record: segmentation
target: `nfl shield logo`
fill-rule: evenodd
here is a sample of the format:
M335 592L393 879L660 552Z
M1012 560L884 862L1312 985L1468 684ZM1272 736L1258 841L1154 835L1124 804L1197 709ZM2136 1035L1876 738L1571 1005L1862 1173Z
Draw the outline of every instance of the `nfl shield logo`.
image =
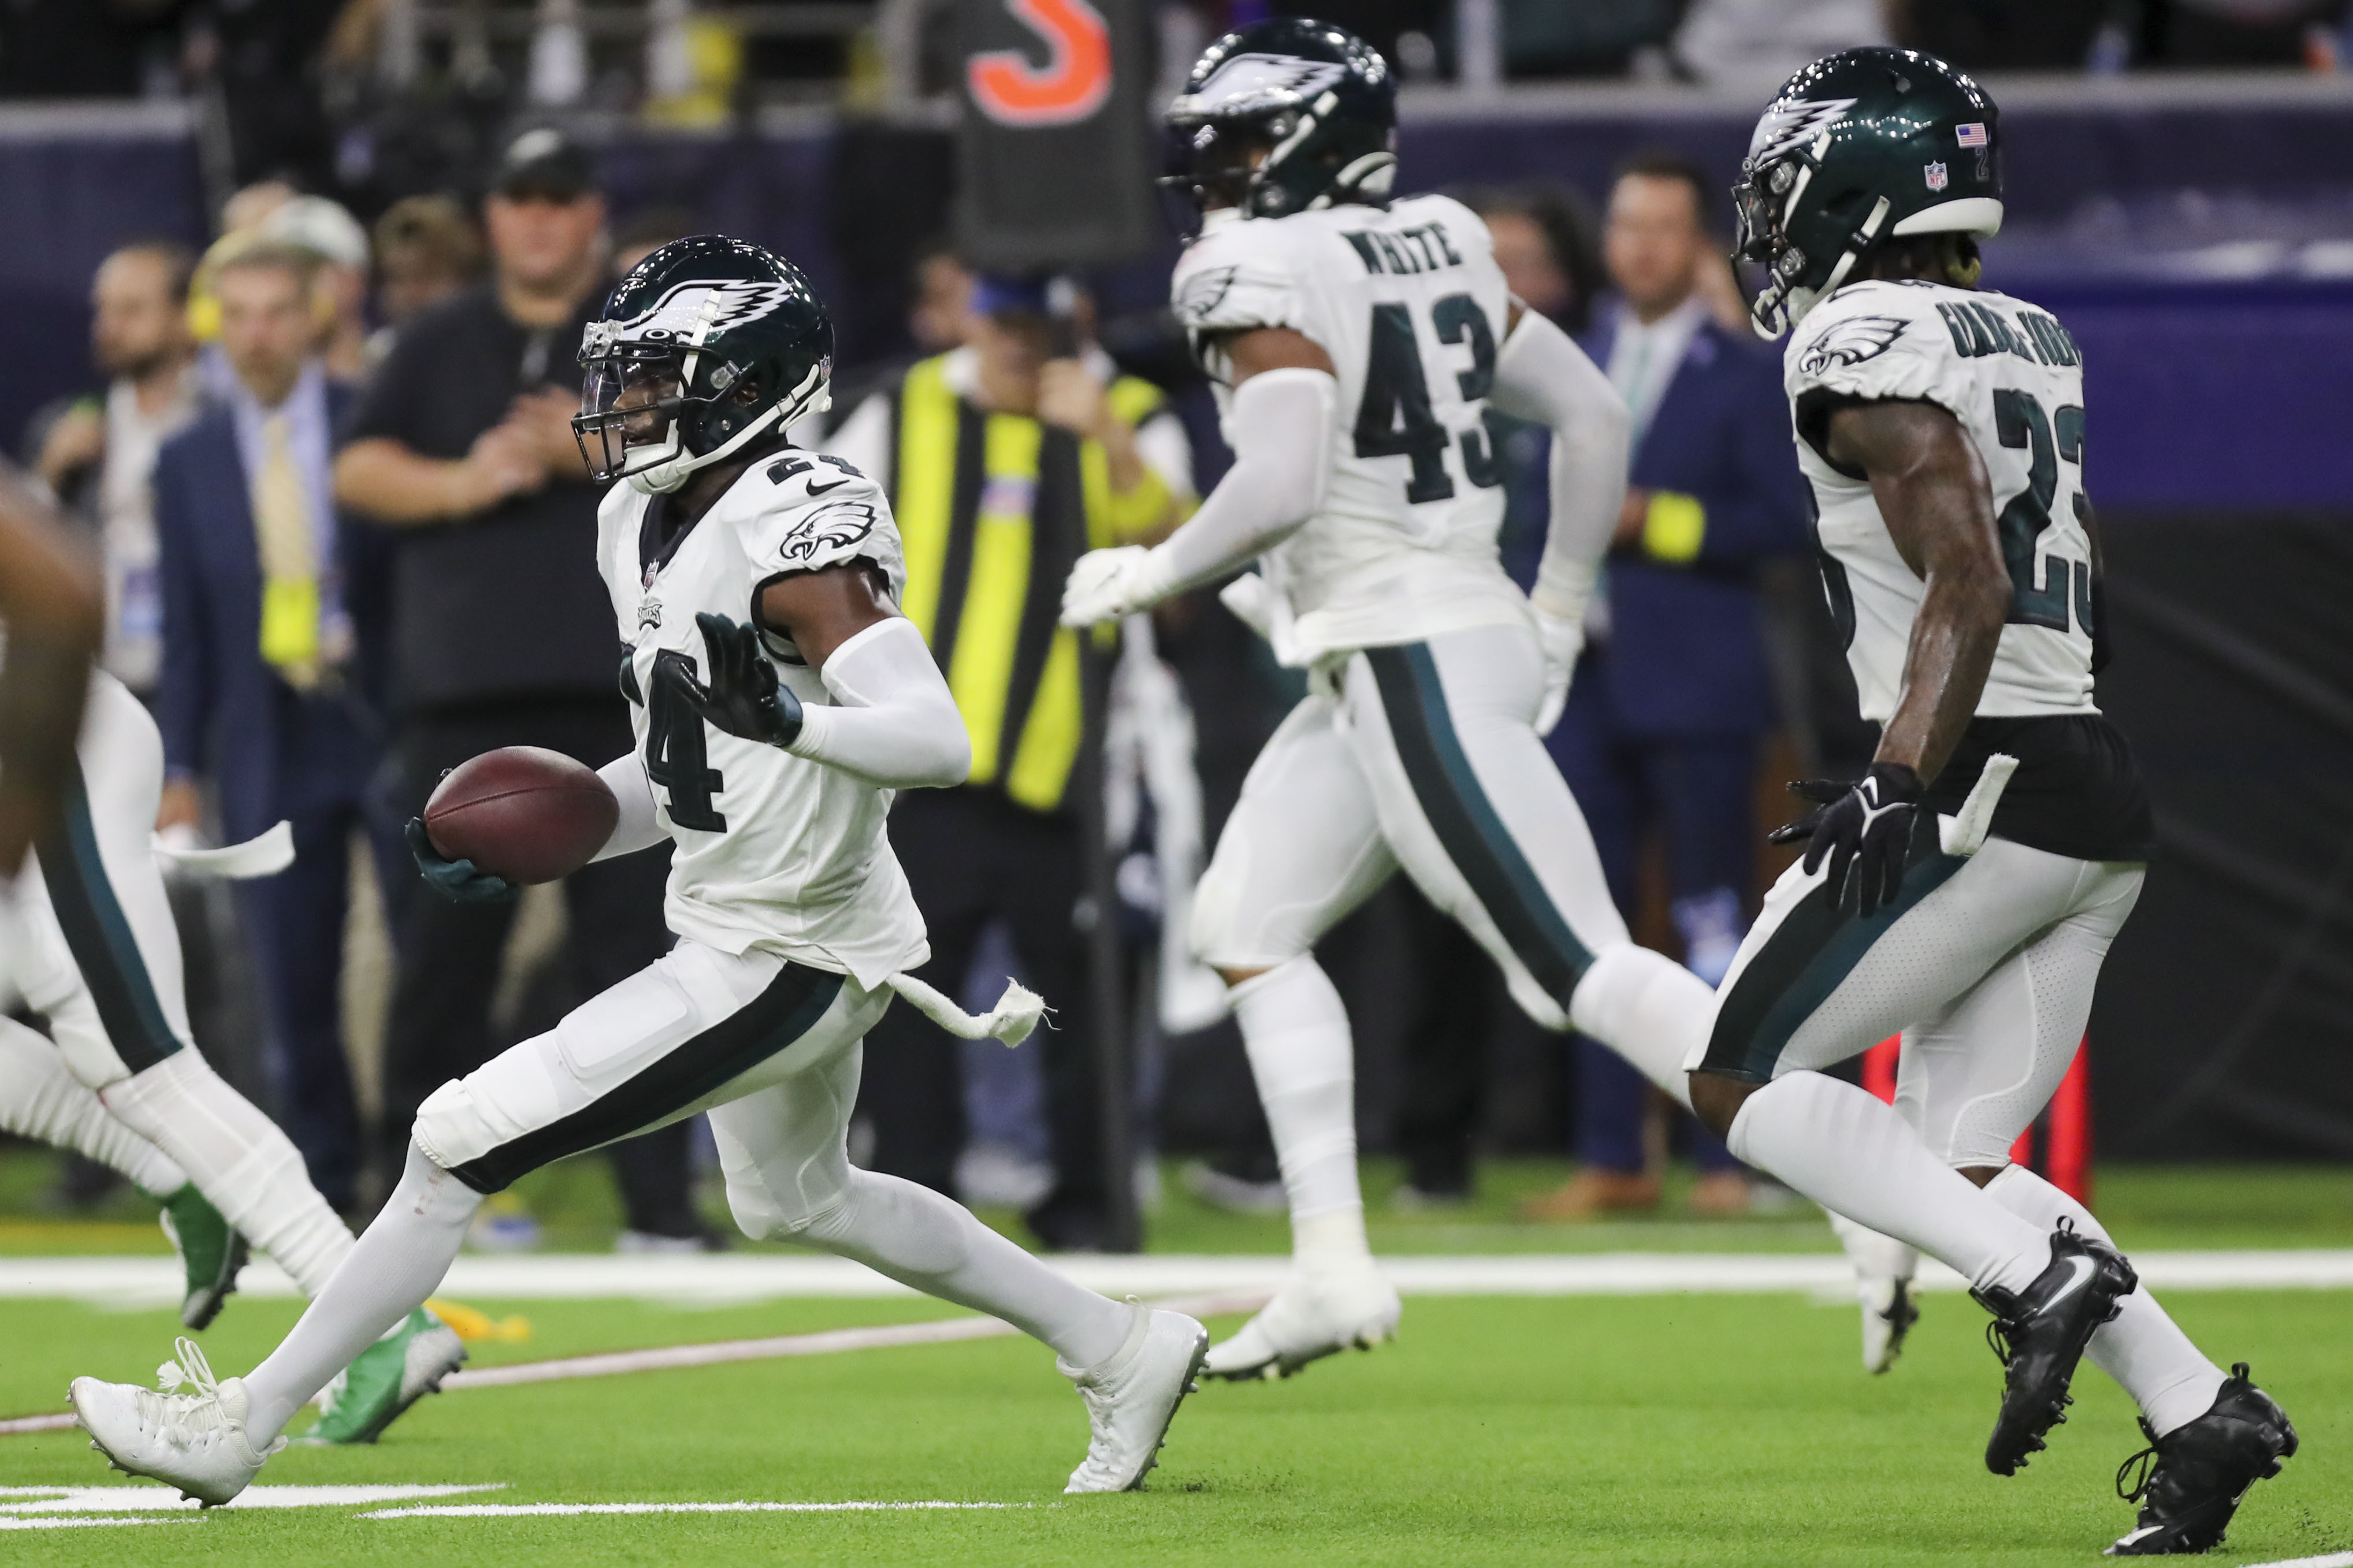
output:
M1941 162L1933 162L1925 165L1924 172L1926 187L1931 191L1944 191L1948 184L1947 165Z

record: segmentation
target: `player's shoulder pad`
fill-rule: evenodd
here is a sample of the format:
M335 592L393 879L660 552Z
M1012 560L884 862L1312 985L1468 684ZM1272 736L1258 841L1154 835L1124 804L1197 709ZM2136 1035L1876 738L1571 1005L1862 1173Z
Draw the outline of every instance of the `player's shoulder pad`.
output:
M1440 193L1428 193L1398 199L1391 205L1391 211L1418 221L1436 221L1444 225L1450 241L1466 255L1472 250L1492 255L1493 238L1483 218L1455 197Z
M1195 333L1287 327L1297 329L1306 324L1292 237L1282 230L1282 219L1232 220L1198 237L1178 260L1171 282L1171 309L1180 325Z
M1936 311L1936 295L1950 291L1933 285L1872 281L1846 287L1809 312L1791 337L1784 354L1784 381L1794 396L1817 386L1862 398L1922 398L1952 356L1949 340Z
M881 485L846 460L833 456L795 449L781 453L749 470L730 495L744 542L757 567L766 574L817 571L854 559L869 559L882 566L896 586L903 573L901 549L888 500Z

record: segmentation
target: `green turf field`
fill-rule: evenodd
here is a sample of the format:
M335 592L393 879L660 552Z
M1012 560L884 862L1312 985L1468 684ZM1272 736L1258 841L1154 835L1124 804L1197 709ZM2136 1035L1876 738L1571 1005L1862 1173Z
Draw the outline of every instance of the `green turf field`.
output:
M1147 1494L1064 1500L1058 1489L1085 1441L1080 1405L1032 1344L997 1341L444 1395L427 1402L373 1450L289 1452L265 1476L269 1483L504 1483L497 1501L955 1500L1029 1505L998 1512L362 1520L357 1507L226 1512L153 1524L10 1533L6 1555L26 1563L1309 1563L2045 1564L2088 1562L2129 1520L2108 1479L2137 1440L2124 1400L2094 1375L2052 1451L2017 1480L1989 1478L1978 1460L2000 1376L1966 1300L1936 1297L1902 1368L1875 1381L1855 1369L1852 1313L1784 1298L1413 1301L1396 1346L1325 1363L1285 1384L1209 1387L1187 1405ZM2353 1482L2341 1458L2353 1434L2353 1349L2341 1295L2185 1295L2179 1315L2199 1338L2251 1358L2300 1421L2306 1452L2250 1500L2227 1561L2257 1562L2353 1548ZM13 1410L53 1404L66 1367L142 1376L169 1343L165 1316L12 1303L0 1382ZM690 1314L617 1305L532 1303L535 1355L922 1316L921 1303L802 1303ZM75 1434L0 1438L0 1485L92 1484L111 1478ZM285 1304L246 1303L208 1335L216 1364L243 1366L291 1316Z
M2001 1481L1980 1466L2000 1380L1973 1304L1939 1294L1894 1374L1872 1380L1857 1369L1854 1312L1789 1296L1411 1300L1398 1344L1326 1363L1283 1384L1208 1387L1186 1406L1146 1494L1064 1500L1059 1489L1086 1440L1082 1407L1035 1344L996 1340L444 1394L427 1402L373 1450L291 1450L264 1475L271 1485L498 1484L501 1491L406 1503L232 1510L146 1523L6 1532L0 1556L29 1563L1324 1563L2028 1564L2087 1563L2131 1521L2109 1480L2139 1440L2125 1399L2087 1366L2073 1419L2021 1478ZM2353 1550L2353 1297L2320 1291L2184 1293L2170 1302L2190 1333L2223 1359L2247 1358L2299 1423L2305 1452L2252 1497L2220 1562L2249 1564ZM2353 1180L2342 1172L2111 1173L2101 1207L2129 1246L2343 1246L2353 1237ZM533 1321L530 1343L478 1350L479 1363L946 1316L930 1302L807 1300L695 1310L620 1302L474 1302ZM171 1317L56 1302L0 1301L0 1415L56 1407L72 1373L144 1380L171 1348ZM1674 1245L1822 1247L1818 1223L1791 1218L1694 1227L1672 1219L1578 1228L1520 1226L1503 1195L1430 1225L1448 1236L1425 1250L1473 1250L1465 1235L1532 1231L1523 1249ZM943 1500L1017 1505L990 1510L365 1520L385 1505L749 1501ZM87 1486L117 1480L73 1433L0 1437L0 1487ZM243 1371L292 1320L292 1302L237 1300L204 1339L218 1371ZM1263 1226L1173 1202L1172 1247L1254 1249ZM1506 1170L1514 1192L1557 1173Z

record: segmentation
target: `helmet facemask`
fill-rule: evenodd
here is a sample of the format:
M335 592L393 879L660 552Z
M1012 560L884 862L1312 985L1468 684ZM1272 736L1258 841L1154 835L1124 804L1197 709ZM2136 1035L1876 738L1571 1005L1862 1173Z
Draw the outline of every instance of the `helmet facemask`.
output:
M589 327L580 357L585 370L581 412L572 420L576 438L592 477L600 482L623 477L642 494L675 490L693 472L732 455L763 432L786 425L812 408L826 405L829 361L813 367L803 383L769 406L762 407L764 391L736 364L712 362L700 348L682 345L665 332L664 341L623 339L619 324L600 321Z
M1745 161L1742 184L1733 188L1736 217L1735 258L1766 267L1767 279L1750 308L1752 326L1760 337L1771 342L1796 326L1811 309L1848 281L1884 238L1890 203L1883 195L1875 200L1849 234L1844 247L1827 276L1815 287L1804 282L1812 258L1788 236L1785 220L1807 194L1819 173L1831 139L1827 130L1805 146Z

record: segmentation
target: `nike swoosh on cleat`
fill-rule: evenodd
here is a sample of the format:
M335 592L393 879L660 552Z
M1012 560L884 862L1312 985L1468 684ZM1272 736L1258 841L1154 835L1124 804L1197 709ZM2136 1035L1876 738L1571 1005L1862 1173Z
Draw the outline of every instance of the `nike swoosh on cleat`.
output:
M2044 1304L2045 1310L2054 1308L2085 1285L2096 1270L2097 1265L2092 1258L2075 1255L2067 1260L2075 1270L2074 1277Z

